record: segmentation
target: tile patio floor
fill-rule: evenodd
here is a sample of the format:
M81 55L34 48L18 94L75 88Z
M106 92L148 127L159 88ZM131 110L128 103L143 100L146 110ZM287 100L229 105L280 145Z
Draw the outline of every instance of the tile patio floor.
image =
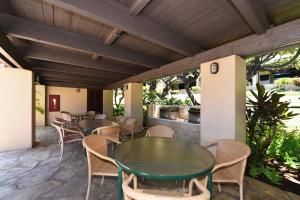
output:
M87 166L82 147L77 143L65 145L65 152L62 163L59 163L59 148L57 144L58 136L52 127L47 127L43 128L37 128L37 144L35 148L27 150L16 151L12 152L0 153L0 200L48 200L52 199L67 200L83 200L85 196L87 184ZM298 200L300 197L247 177L245 181L245 200ZM117 186L117 182L116 178L105 178L104 184L100 186L101 178L93 178L92 190L90 200L99 199L107 200L116 199ZM238 200L238 187L233 185L223 186L223 193L218 193L214 187L214 200ZM152 182L147 182L148 186L154 187ZM181 188L180 183L177 187Z

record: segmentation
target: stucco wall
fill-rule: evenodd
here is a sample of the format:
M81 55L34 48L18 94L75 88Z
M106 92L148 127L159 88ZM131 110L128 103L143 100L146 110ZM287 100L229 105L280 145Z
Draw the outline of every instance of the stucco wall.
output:
M0 152L3 151L15 150L19 149L30 148L33 146L34 140L34 131L33 127L34 117L34 98L33 75L31 71L19 69L9 68L0 68L0 136Z
M35 116L36 126L45 126L46 110L45 103L46 105L46 89L45 85L36 85L35 88L35 93L36 91L35 98L36 109L37 107L42 110L35 109Z
M76 92L76 88L57 87L51 86L47 86L46 89L47 93L46 104L46 111L47 109L46 116L46 120L48 125L50 125L53 120L54 117L60 117L60 113L58 112L49 112L49 104L48 99L49 101L49 95L60 95L60 111L67 111L73 113L80 113L87 112L87 89L83 89L81 88L79 93Z
M246 68L244 60L238 56L233 55L205 63L201 64L201 142L205 143L220 139L236 139L245 142L245 99L246 93ZM210 74L210 64L216 61L219 65L219 72L216 74Z
M124 98L125 112L125 116L130 117L137 119L137 124L135 132L136 132L142 131L143 125L143 89L142 87L143 85L139 83L128 83L130 84L125 84L129 86L128 87L124 92Z

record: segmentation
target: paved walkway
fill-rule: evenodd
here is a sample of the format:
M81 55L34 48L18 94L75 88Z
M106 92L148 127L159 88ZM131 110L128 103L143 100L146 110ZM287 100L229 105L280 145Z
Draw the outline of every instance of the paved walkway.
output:
M37 128L37 146L33 149L2 153L0 153L0 200L50 200L54 199L63 200L83 200L85 196L87 184L87 165L84 156L84 152L81 145L77 143L65 145L65 152L62 163L59 163L59 148L57 144L58 136L52 127ZM298 200L300 197L283 191L263 183L250 178L246 178L245 183L245 200ZM99 200L105 200L116 199L117 183L116 178L105 178L104 185L100 186L101 178L94 178L90 200L98 199ZM214 188L214 200L238 200L238 187L233 185L228 185L223 187L222 193L217 192L216 188ZM151 182L147 186L156 187ZM166 182L166 187L169 185ZM182 186L178 184L179 188Z

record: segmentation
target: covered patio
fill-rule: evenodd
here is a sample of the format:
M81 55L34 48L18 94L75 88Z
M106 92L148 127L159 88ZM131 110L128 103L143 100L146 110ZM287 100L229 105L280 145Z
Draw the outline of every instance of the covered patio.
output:
M43 200L62 199L83 200L86 194L87 181L87 167L82 148L77 144L72 144L66 148L65 161L59 164L59 156L57 142L58 137L53 127L37 128L37 145L33 149L10 152L0 154L0 167L1 171L0 182L0 199L6 200L19 199L26 200L39 199ZM245 183L245 200L260 199L277 200L275 199L290 200L299 199L299 196L292 193L286 192L246 176ZM115 178L106 178L105 183L101 186L101 177L97 177L93 180L92 193L89 200L103 199L112 200L117 198L117 183ZM238 199L238 188L234 185L224 185L222 193L218 192L217 187L214 187L213 194L213 199L220 200L233 200ZM182 190L182 184L175 184L171 182L167 182L163 186L167 188L173 188L173 190ZM158 185L153 182L148 182L145 186L157 189Z
M245 113L246 89L246 71L245 58L294 46L300 44L300 4L298 0L264 1L242 0L193 0L189 1L175 0L3 0L0 6L0 106L0 199L84 199L87 191L88 165L85 150L89 144L83 142L85 149L77 142L63 146L64 156L60 159L59 145L64 144L64 132L61 139L57 133L60 128L65 128L66 119L59 119L64 113L69 114L70 122L80 128L75 131L80 142L85 140L91 132L100 135L94 122L86 124L84 120L100 120L103 127L108 125L115 128L124 123L113 117L113 88L124 88L125 118L135 120L133 130L127 131L125 139L110 138L119 145L124 141L129 141L144 137L148 127L143 127L143 82L200 68L201 90L201 112L200 125L195 128L184 125L183 131L175 137L189 144L201 146L210 142L223 139L246 143ZM297 195L284 191L245 176L244 185L244 199L300 199ZM90 199L120 199L120 170L118 171L119 183L115 177L106 178L102 186L100 178L93 178ZM214 183L211 199L240 199L239 191L237 185L225 184L220 193ZM139 184L153 189L182 191L181 179L160 184L152 181L139 180ZM50 126L54 121L58 130Z

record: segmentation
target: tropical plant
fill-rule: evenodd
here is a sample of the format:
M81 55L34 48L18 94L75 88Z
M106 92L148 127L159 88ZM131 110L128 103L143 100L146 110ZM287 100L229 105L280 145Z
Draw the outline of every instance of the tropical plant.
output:
M119 116L124 115L125 111L125 106L121 104L117 107L115 105L113 108L113 116Z
M246 61L247 71L247 75L252 77L253 76L259 71L266 71L273 72L285 70L293 68L300 69L300 61L299 63L300 55L300 48L288 48L290 49L286 49L270 53L264 55L260 55L247 58Z
M256 171L252 168L261 168L264 164L267 157L267 152L269 148L272 143L278 136L278 127L284 124L284 120L290 119L297 114L295 114L292 112L288 111L289 102L281 102L280 98L284 96L283 94L276 94L275 89L268 91L265 90L264 86L257 83L256 87L258 92L256 93L252 90L249 91L253 94L253 98L247 97L246 122L247 138L247 142L251 149L251 154L249 158L250 167L250 171ZM269 178L264 172L267 170L261 170L260 173L264 173L267 178Z
M268 157L277 158L283 161L285 165L286 165L292 168L299 169L300 171L300 132L297 128L291 131L287 129L283 126L279 126L278 131L277 137L273 140L267 152Z

